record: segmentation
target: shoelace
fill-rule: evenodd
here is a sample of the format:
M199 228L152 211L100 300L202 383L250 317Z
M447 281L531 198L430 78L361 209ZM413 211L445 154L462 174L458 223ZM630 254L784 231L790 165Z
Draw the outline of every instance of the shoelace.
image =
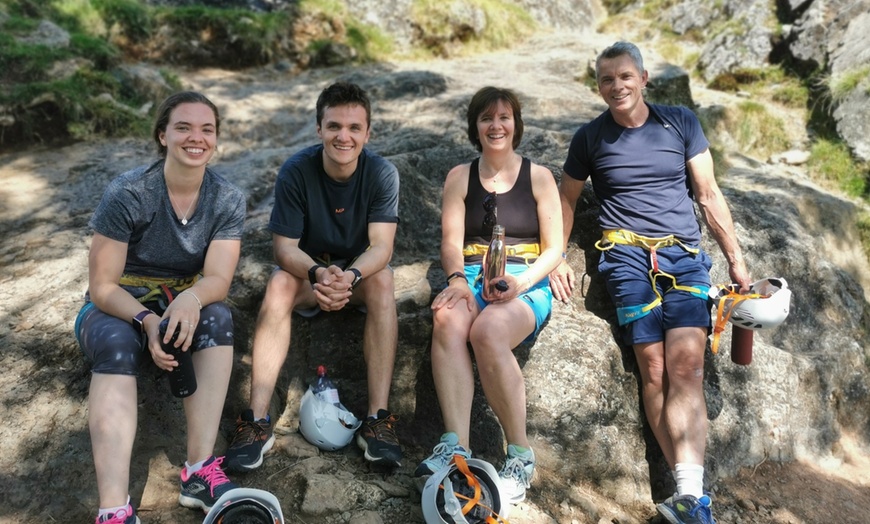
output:
M530 488L530 480L525 468L525 463L520 457L512 457L507 460L502 472L501 476L508 478L511 478L523 484L526 488Z
M101 522L100 524L125 524L127 517L133 514L127 512L126 508L122 508L115 513L107 520Z
M258 422L243 421L236 429L236 434L234 437L232 442L237 446L240 444L247 445L260 440L260 435L267 433Z
M231 482L219 466L223 461L223 457L219 457L214 459L211 464L205 466L192 475L197 475L204 479L209 486L211 495L215 496L215 488L226 483Z
M383 419L376 419L369 424L377 439L394 445L398 445L398 440L392 425L397 419L393 414L388 417Z
M442 467L448 463L453 456L454 451L455 447L443 442L436 445L433 450L433 462L437 461Z

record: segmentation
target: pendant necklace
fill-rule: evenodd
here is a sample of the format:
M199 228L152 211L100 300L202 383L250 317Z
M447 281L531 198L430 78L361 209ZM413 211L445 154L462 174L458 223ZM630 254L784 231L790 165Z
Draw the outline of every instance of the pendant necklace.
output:
M187 217L192 207L193 203L197 200L199 191L197 189L197 193L191 201L181 220L182 225L186 225L188 222ZM174 204L175 202L172 193L167 183L167 190L170 200Z

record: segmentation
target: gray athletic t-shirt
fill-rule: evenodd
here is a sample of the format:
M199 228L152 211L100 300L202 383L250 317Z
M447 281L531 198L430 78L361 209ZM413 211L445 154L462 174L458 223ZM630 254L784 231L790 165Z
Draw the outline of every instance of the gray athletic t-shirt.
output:
M127 243L128 247L124 273L143 276L173 278L190 277L202 271L209 243L214 240L241 239L246 211L246 203L243 191L210 169L206 168L198 202L186 225L182 225L172 207L163 175L164 160L160 160L149 166L140 166L119 176L109 184L89 223L94 231L114 240Z

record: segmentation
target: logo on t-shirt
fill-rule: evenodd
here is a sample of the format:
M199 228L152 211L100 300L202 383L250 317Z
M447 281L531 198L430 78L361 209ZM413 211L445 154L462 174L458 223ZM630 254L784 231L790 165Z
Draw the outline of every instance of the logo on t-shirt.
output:
M345 208L336 208L335 210L335 214L340 214L344 212L345 212Z

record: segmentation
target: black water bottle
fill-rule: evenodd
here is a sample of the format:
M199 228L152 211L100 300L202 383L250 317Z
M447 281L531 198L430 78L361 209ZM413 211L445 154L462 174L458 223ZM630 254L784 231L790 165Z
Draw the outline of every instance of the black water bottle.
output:
M197 385L191 350L186 351L182 351L181 347L176 348L174 345L179 335L180 328L180 324L177 325L175 332L168 343L163 343L163 339L167 330L169 319L165 319L160 322L159 329L160 343L163 351L173 356L179 365L169 372L169 382L171 391L174 396L180 398L188 397L196 391Z

